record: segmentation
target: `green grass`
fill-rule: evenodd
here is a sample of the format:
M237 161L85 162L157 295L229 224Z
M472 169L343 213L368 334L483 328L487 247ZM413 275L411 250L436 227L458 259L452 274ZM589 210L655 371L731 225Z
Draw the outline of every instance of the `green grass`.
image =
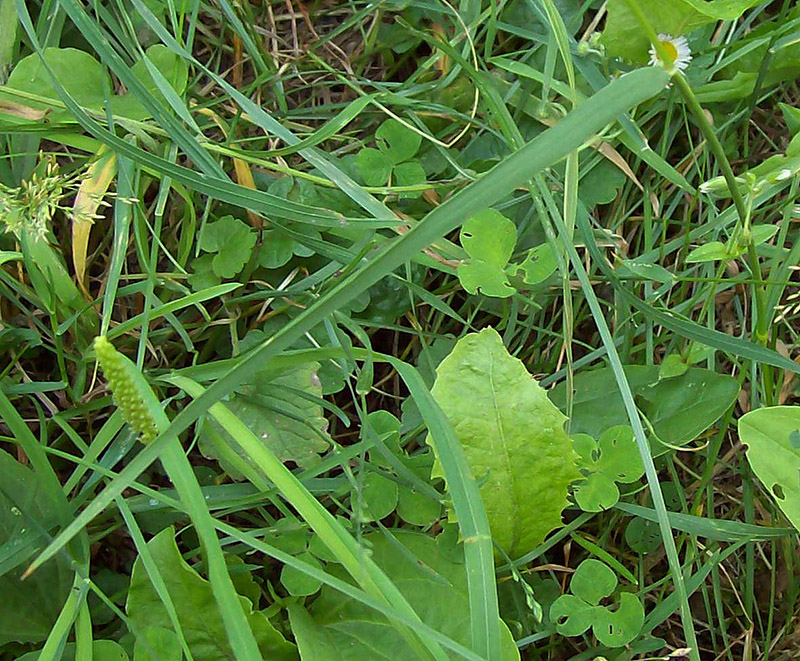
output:
M347 1L294 3L108 2L0 0L0 61L0 327L0 464L0 582L10 598L0 606L0 659L248 659L657 659L686 647L688 659L788 659L798 656L798 523L783 498L800 497L796 481L772 476L800 461L795 440L765 435L787 451L765 471L738 436L737 421L750 410L796 404L798 217L800 14L790 1L687 4L653 0ZM458 340L490 326L566 414L583 480L564 485L536 471L517 478L513 465L547 463L541 442L508 458L508 479L484 471L483 447L504 455L510 418L541 439L543 414L521 410L502 373L473 371L491 389L495 416L478 399L458 413L431 394L438 366ZM546 516L555 502L562 521L536 545L514 553L493 543L492 530L517 513ZM693 59L683 74L648 65L648 44L663 33L687 36ZM114 342L131 385L111 392L91 347L99 334ZM131 415L152 419L157 435L140 442ZM510 225L463 224L490 207ZM486 505L494 488L513 493L506 512Z

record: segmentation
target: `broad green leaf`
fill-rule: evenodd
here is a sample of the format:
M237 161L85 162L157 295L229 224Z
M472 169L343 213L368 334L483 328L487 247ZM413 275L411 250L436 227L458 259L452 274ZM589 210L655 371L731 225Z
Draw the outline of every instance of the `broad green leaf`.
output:
M377 143L382 152L396 165L407 161L415 156L421 144L422 138L420 134L408 128L397 120L390 118L382 123L375 133Z
M293 567L286 565L281 572L281 584L285 587L289 594L296 597L312 595L319 591L322 585L321 581L306 574ZM314 555L308 552L303 552L297 556L297 558L319 569L323 569L321 564Z
M57 511L38 481L34 472L0 449L0 554L3 558L0 586L3 597L3 606L0 610L0 645L10 642L37 643L46 639L67 597L72 582L69 557L60 556L22 582L20 576L27 562L45 541L41 533L52 529L58 520Z
M94 110L100 110L104 103L103 87L108 78L99 62L87 52L71 48L60 48L53 47L44 49L43 56L48 65L52 69L64 88L68 91L79 105ZM6 87L54 100L60 100L58 93L54 89L49 74L42 65L39 55L34 53L21 59L10 74ZM61 121L71 118L71 114L68 110L54 109L49 117L53 121ZM26 100L25 105L39 109L48 108L47 104ZM112 89L109 81L107 89Z
M310 534L307 528L296 519L289 517L283 517L277 521L274 525L267 529L264 534L265 541L279 549L291 555L297 555L303 553L309 545L310 538Z
M395 455L400 456L401 452L400 441L400 433L401 423L391 412L383 410L378 410L372 412L367 415L366 423L377 436L386 448ZM381 453L376 450L372 449L368 453L368 457L370 462L387 469L391 467L386 460ZM362 435L365 433L362 428Z
M549 613L550 620L554 622L559 633L564 636L580 636L591 627L594 620L594 607L582 599L570 594L565 594L556 599L551 606Z
M431 536L401 531L393 531L394 540L382 534L370 534L365 537L372 551L372 558L386 573L426 624L465 646L470 647L469 604L466 573L462 548L450 542L442 546ZM292 629L303 661L391 661L419 658L381 614L326 586L322 588L321 595L305 610L300 604L289 608ZM503 651L501 661L517 661L519 653L508 629L501 624ZM343 577L344 571L336 565L327 567L330 573ZM456 653L448 652L452 659L460 658Z
M128 661L129 657L123 648L117 642L110 640L97 640L92 642L92 661ZM76 661L76 647L75 643L67 643L64 647L64 651L60 658L61 661ZM17 661L38 661L41 652L37 650L17 657ZM166 657L162 657L159 661L173 661Z
M214 271L212 265L215 255L211 254L204 254L194 259L191 264L192 273L187 279L189 284L196 293L204 290L221 284L221 279Z
M471 294L480 293L486 296L499 297L508 297L516 291L509 283L505 270L516 243L516 226L496 210L486 209L472 217L464 223L460 233L460 242L471 258L458 266L457 275L464 289Z
M589 210L599 204L608 204L614 201L626 180L625 174L616 165L605 159L581 177L579 184L579 197Z
M735 401L739 390L738 382L733 377L698 368L690 368L681 376L659 381L659 367L631 365L623 368L640 409L654 429L659 439L671 445L683 445L695 439L717 421ZM570 421L570 430L572 434L583 433L598 438L610 427L629 423L611 368L577 373L574 380L573 416ZM565 384L561 383L549 392L552 401L563 410L565 406ZM655 454L665 453L668 449L653 440L652 444Z
M741 441L747 445L747 458L754 472L770 493L791 523L800 531L800 407L778 406L751 411L738 420L738 428Z
M439 366L432 394L453 427L475 478L479 482L494 541L512 557L518 557L534 548L552 530L562 525L561 513L567 504L566 496L569 484L581 477L575 465L577 457L564 430L565 416L549 402L545 393L520 361L508 354L498 333L491 327L470 335L460 339L451 353ZM436 477L443 477L437 461L432 474Z
M570 591L576 596L584 600L592 606L598 605L602 599L611 595L618 583L617 575L604 563L591 558L582 562L573 575L570 584Z
M733 41L725 59L730 63L717 75L718 79L697 88L696 92L700 103L712 101L727 101L744 98L753 94L757 82L762 90L785 81L793 81L800 73L800 42L797 38L797 29L800 7L795 6L787 15L780 15L771 20L759 20L753 29L747 31L746 37ZM794 133L793 126L784 112L790 132Z
M394 185L399 186L409 186L423 184L426 180L426 172L418 160L412 160L400 164L394 167L392 176ZM419 192L410 192L400 193L401 197L415 197L422 194Z
M188 81L188 66L185 60L161 44L155 44L147 49L145 55L156 69L161 73L170 85L179 95L183 93ZM150 117L150 113L141 103L134 94L129 93L122 96L112 98L112 106L115 114L134 119L143 120ZM139 60L131 67L131 71L142 83L149 94L159 99L164 98L162 94L143 61Z
M717 240L692 249L685 259L686 263L701 263L711 261L726 260L731 258L725 245Z
M778 103L783 115L787 127L792 136L795 136L800 133L800 108L796 108L784 103Z
M671 378L683 375L688 369L690 365L678 354L670 354L663 359L659 367L659 380Z
M211 585L184 561L175 542L173 528L167 528L151 539L147 546L160 573L175 608L184 637L195 661L220 661L224 659L235 659L232 647L227 637L221 613L213 595ZM141 631L157 628L173 631L169 617L150 579L142 561L139 557L134 564L126 606L127 614L136 628ZM288 643L272 625L265 614L253 611L251 602L244 597L239 597L241 604L264 658L279 661L294 661L297 657L294 645Z
M534 285L546 281L557 269L557 261L551 245L546 243L537 246L531 249L522 263L518 265L511 265L509 269L512 273L522 271L524 282L529 285Z
M376 472L370 471L364 479L360 494L354 490L352 497L353 508L358 519L364 522L376 521L384 518L394 511L398 501L398 488L397 483Z
M765 224L756 225L751 228L752 237L755 245L760 245L768 241L777 233L779 228L777 225Z
M209 224L203 229L199 243L200 248L206 252L215 253L212 262L212 267L215 274L223 278L231 278L241 271L249 259L256 241L256 235L247 224L231 216L225 216Z
M674 280L674 275L669 271L660 265L636 260L623 260L618 270L619 274L623 276L630 274L644 279L667 284L671 284Z
M145 631L142 637L135 640L133 661L182 661L183 655L180 642L176 634L171 630L159 627L153 627Z
M417 492L407 487L401 485L398 489L398 494L397 515L404 521L409 524L418 526L427 527L440 518L442 507L440 503L425 495Z
M599 608L595 611L596 619L593 630L599 642L605 646L614 648L625 646L641 633L644 623L644 609L638 598L630 592L623 592L620 596L620 603L615 611L608 608Z
M322 388L318 375L319 363L308 362L293 366L276 375L268 370L256 376L253 382L240 388L227 403L228 409L234 414L282 461L292 461L302 466L310 466L318 461L318 455L328 449L330 441L327 431L328 423L321 404ZM225 456L216 445L215 438L204 432L201 436L201 449L206 456L219 459L222 467L235 479L243 479L243 474ZM216 422L209 422L212 431L217 431L234 452L244 457L238 446Z
M621 593L618 606L615 610L600 604L601 600L613 593L618 583L616 575L608 566L597 560L590 558L582 562L571 579L570 586L571 593L560 596L550 607L550 618L555 624L558 632L566 636L575 636L583 634L591 626L594 633L600 643L609 647L621 647L631 642L642 630L644 622L644 610L638 598L629 592Z
M662 540L658 525L656 522L646 520L638 517L634 517L625 529L624 537L626 542L634 552L641 554L648 554L653 552L662 544Z
M284 265L290 261L293 255L293 250L295 242L292 237L278 229L270 229L263 232L263 241L258 256L259 264L264 267L270 269L274 269Z
M386 185L391 175L393 164L389 157L383 152L377 149L367 147L363 149L357 154L354 162L357 170L366 185L371 186L382 186Z
M764 0L648 0L637 0L638 4L645 14L656 32L676 36L686 34L702 26L721 20L736 20L748 9L759 4ZM608 17L602 39L609 55L622 57L640 63L647 62L647 54L650 44L639 22L628 6L626 0L610 0L608 4Z

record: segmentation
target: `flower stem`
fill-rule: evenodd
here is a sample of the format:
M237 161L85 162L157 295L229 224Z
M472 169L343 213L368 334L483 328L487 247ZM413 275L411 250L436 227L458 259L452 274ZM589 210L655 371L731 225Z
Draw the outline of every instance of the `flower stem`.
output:
M756 308L756 338L762 345L766 345L768 338L767 322L768 322L766 290L753 238L749 228L749 212L724 149L705 113L685 77L676 69L671 72L673 81L683 97L686 104L696 120L703 136L710 148L722 172L735 206L747 244L747 257L748 267L755 281L754 292ZM635 0L625 0L631 11L636 17L648 38L649 38L662 62L668 62L669 58L654 29Z

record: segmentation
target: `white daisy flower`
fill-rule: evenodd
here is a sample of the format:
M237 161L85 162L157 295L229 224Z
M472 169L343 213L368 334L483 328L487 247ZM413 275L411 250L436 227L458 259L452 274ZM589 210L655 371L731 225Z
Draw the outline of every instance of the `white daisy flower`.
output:
M688 42L685 36L674 37L667 34L659 34L658 37L660 42L666 53L667 61L663 62L656 51L655 46L651 46L649 51L650 57L649 64L653 66L662 66L668 71L672 71L676 70L683 71L687 68L692 58Z

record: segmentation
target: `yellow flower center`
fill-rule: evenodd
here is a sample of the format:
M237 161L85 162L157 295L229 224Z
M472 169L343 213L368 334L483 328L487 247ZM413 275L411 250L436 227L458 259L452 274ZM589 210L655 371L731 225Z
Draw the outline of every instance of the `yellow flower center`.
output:
M660 41L668 58L666 64L670 65L674 64L678 57L678 51L675 45L670 41Z

